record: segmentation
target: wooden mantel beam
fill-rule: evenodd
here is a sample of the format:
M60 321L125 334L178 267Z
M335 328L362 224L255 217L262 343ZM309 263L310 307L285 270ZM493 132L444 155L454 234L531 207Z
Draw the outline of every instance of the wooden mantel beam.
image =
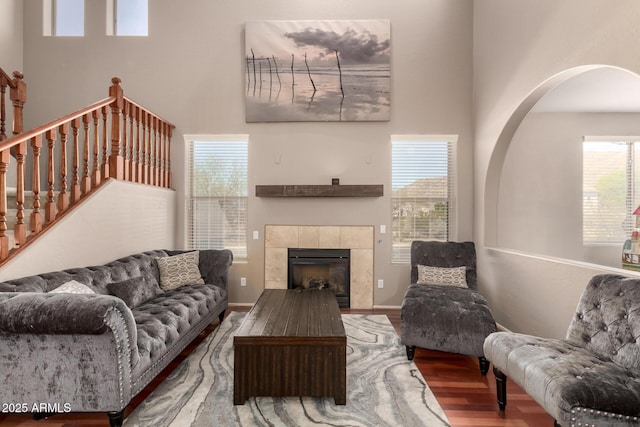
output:
M256 197L383 197L383 185L256 185Z

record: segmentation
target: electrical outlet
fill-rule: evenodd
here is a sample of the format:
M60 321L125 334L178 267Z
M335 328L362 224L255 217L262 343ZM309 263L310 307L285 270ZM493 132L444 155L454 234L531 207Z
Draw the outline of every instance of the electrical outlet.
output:
M241 277L240 280L240 286L245 287L247 286L246 278L245 277Z
M383 279L378 279L378 288L380 289L384 288L384 283Z
M381 226L380 224L380 232L381 234L385 234L386 232L386 225L382 224Z
M257 230L253 231L253 238L254 240L258 240L259 238L259 232L260 231Z

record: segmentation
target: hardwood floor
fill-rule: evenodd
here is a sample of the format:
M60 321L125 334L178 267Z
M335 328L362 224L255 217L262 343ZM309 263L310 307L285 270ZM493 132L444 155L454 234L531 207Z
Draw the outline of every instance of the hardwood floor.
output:
M417 349L413 360L449 419L453 427L553 427L553 419L534 401L513 382L507 381L507 407L505 413L500 413L497 407L495 378L491 369L486 377L481 375L477 358L421 349ZM400 309L395 310L343 310L344 313L367 313L386 314L399 335L400 331Z
M491 371L485 378L480 373L477 359L453 354L417 349L414 361L454 427L553 427L553 419L535 402L514 383L508 382L508 402L506 411L502 414L498 410L496 400L495 379ZM0 426L23 427L60 427L109 426L106 414L59 414L44 420L34 421L29 414L16 415L8 414L0 414ZM190 354L201 341L217 327L217 321L201 334L144 390L127 407L126 414L130 413L175 367ZM400 313L399 309L383 310L365 310L343 309L342 313L379 314L386 314L399 334L400 322ZM249 307L231 305L228 311L247 311Z

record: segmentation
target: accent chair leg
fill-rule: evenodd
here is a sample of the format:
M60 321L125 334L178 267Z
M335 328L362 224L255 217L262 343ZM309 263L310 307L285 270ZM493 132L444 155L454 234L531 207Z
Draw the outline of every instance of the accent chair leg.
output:
M223 310L222 313L219 314L219 320L221 324L224 319L226 310Z
M554 427L561 427L561 426L555 419L554 422Z
M482 356L478 357L478 359L480 363L480 373L483 375L487 375L487 372L489 372L489 365L491 365L491 364L487 359L486 357Z
M506 407L507 402L506 389L506 385L507 379L506 375L494 366L493 371L496 378L497 400L500 411L504 411Z
M479 365L481 373L481 374L486 376L486 375L488 372L490 366L490 362L484 357L479 357Z
M407 344L406 348L406 352L408 360L412 361L413 360L415 355L415 351L416 347L414 346L408 346Z
M107 413L111 427L121 427L123 423L124 419L124 414L125 410L123 408L121 411L115 412L109 412Z

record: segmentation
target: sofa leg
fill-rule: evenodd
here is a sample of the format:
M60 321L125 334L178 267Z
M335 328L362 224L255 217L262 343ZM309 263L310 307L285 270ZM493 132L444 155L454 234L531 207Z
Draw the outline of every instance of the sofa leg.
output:
M407 344L406 348L406 352L408 360L412 361L413 360L415 355L415 351L416 347L414 346L408 346Z
M219 320L221 324L224 319L226 310L223 310L222 313L219 314Z
M486 375L488 372L490 366L490 362L484 357L479 357L479 364L480 370L482 375Z
M504 411L506 407L507 402L506 389L506 384L507 380L507 376L494 366L493 371L496 378L497 398L498 404L500 411Z
M40 420L45 419L53 415L55 415L55 413L43 412L37 412L32 414L32 418L37 421Z
M120 410L122 411L114 412L109 412L107 413L111 427L121 427L123 423L124 419L124 415L125 409Z

